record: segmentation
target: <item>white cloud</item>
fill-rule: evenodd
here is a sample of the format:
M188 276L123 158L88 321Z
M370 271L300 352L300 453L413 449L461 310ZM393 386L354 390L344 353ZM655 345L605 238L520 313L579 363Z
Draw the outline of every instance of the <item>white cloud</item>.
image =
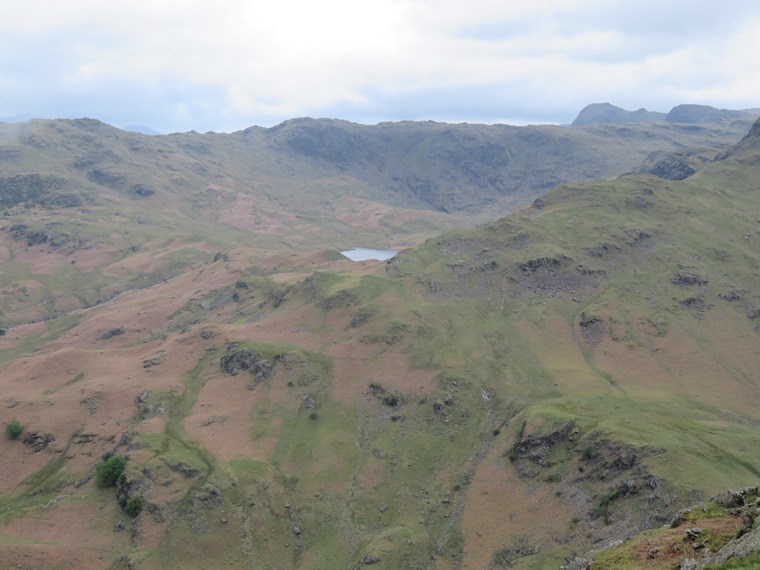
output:
M131 1L51 0L10 3L0 24L0 115L98 113L106 121L126 123L140 121L165 130L241 128L253 123L270 124L291 116L349 113L343 117L359 121L422 118L494 121L501 117L551 117L564 122L588 102L607 101L633 108L644 106L661 110L685 101L737 107L760 105L760 82L752 72L759 46L760 5L739 0L724 0L719 9L705 0L614 2L598 0L534 0L526 2L487 0L376 0L270 1L220 0L214 3L193 0Z

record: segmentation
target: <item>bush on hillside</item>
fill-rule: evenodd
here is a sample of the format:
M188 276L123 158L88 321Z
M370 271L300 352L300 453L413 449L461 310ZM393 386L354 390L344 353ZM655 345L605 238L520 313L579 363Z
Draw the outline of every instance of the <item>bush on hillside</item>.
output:
M96 483L100 488L115 486L119 478L123 473L126 465L127 457L120 455L115 455L96 466Z
M144 503L143 497L139 495L135 495L129 499L126 503L125 508L126 513L133 518L137 517L137 516L141 511L143 507Z
M5 424L5 431L6 435L9 440L14 440L18 438L24 429L18 418L14 418Z

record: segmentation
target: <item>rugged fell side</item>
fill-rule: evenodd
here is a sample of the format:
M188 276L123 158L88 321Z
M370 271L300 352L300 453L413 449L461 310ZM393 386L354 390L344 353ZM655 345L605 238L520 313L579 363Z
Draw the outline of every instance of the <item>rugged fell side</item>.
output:
M564 185L507 218L469 231L439 235L387 262L353 264L322 251L323 241L306 248L306 226L288 225L289 235L244 232L195 214L206 209L189 200L164 217L158 202L185 195L154 184L133 196L130 183L87 197L73 229L65 212L18 204L8 209L4 236L5 314L12 316L2 339L3 424L16 417L24 428L18 440L3 440L0 473L0 555L14 566L92 568L247 568L550 568L613 541L671 521L678 510L722 489L756 486L760 471L756 411L759 395L757 345L760 195L757 191L757 127L738 145L682 181L640 174L605 182ZM99 473L112 457L126 457L126 468L113 487L98 487ZM177 171L186 173L184 157L175 156ZM237 210L259 213L253 203ZM47 152L65 154L56 143Z
M605 549L597 550L580 557L575 557L562 566L559 570L576 570L634 568L678 568L682 570L696 570L730 568L755 568L760 562L760 525L756 524L760 510L757 485L736 491L728 489L711 498L709 502L693 505L677 512L666 526L626 540L617 540Z
M284 252L286 256L365 245L406 248L442 231L472 226L529 202L560 182L610 177L628 171L645 158L667 164L651 171L668 178L683 177L717 154L719 145L735 142L750 126L749 117L717 118L714 122L697 124L593 125L587 127L454 125L410 122L363 126L342 121L295 119L270 129L253 127L233 134L197 133L151 136L122 131L92 119L44 121L0 125L0 206L5 223L0 238L10 252L0 284L6 294L0 301L5 326L63 315L72 309L87 307L132 288L154 284L215 252L239 246L259 248L263 253ZM685 162L668 154L685 146L705 148L705 160Z

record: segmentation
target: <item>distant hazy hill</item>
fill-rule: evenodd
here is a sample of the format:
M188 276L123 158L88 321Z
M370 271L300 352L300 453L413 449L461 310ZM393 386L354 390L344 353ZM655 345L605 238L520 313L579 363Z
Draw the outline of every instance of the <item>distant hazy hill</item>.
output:
M123 130L133 132L149 135L158 135L163 134L147 126L136 124L133 124L123 127Z
M608 103L595 103L585 107L573 122L572 126L619 123L636 123L662 121L697 124L726 120L742 119L748 117L755 117L760 113L760 109L732 110L718 109L705 105L684 104L673 107L669 113L652 112L642 108L636 111L629 111Z
M731 120L744 118L749 115L755 117L760 113L760 109L731 110L723 109L718 109L705 105L687 104L684 104L673 107L665 119L672 122L702 124L718 120Z
M629 111L613 105L609 103L596 103L589 105L582 109L575 120L573 121L572 126L595 124L616 123L635 123L656 121L665 119L666 113L652 112L642 108L635 111Z
M13 123L23 122L35 119L36 117L30 114L25 114L21 115L17 115L4 117L0 117L0 122Z

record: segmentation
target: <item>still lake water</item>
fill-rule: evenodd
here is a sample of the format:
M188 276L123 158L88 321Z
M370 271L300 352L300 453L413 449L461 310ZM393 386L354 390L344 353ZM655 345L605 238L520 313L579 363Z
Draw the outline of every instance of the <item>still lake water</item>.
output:
M389 259L396 255L399 252L395 250L384 250L364 248L353 248L350 250L340 252L340 253L354 262L369 260L381 260L381 261Z

